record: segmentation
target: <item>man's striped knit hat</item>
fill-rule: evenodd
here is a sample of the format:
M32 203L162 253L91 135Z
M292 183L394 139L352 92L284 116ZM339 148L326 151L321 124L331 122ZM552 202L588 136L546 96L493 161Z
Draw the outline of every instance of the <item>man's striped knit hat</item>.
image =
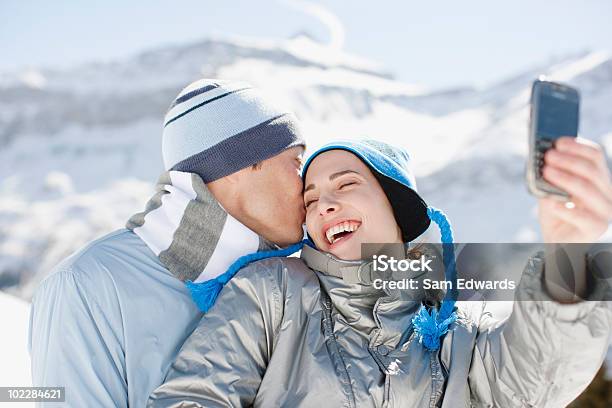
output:
M305 144L298 126L297 120L292 113L272 106L256 89L244 83L206 79L201 79L184 88L174 100L165 116L162 143L162 150L165 169L199 174L205 184L272 157L291 147Z

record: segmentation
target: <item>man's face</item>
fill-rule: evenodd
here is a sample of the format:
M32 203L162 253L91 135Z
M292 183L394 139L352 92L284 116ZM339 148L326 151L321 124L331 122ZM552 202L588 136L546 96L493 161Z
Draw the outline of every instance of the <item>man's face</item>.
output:
M303 237L303 226L305 211L302 196L303 183L300 174L303 162L302 157L304 149L302 146L296 146L262 162L257 169L249 168L240 171L239 192L242 203L242 210L245 217L245 224L265 238L279 245L284 246L300 241Z

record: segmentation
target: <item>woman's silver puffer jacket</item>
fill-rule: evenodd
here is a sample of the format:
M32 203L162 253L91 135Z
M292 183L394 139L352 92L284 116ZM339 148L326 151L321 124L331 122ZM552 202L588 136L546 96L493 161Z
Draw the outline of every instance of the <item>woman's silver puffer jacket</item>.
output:
M333 272L348 264L306 247L299 258L275 258L257 262L241 270L225 287L216 303L186 342L170 369L164 384L154 391L149 401L151 407L333 407L563 407L574 399L589 383L601 365L610 340L612 321L611 302L591 301L568 305L539 300L515 302L511 316L503 321L493 319L480 302L457 303L459 320L443 340L440 351L428 351L416 339L410 322L421 303L408 291L384 291L359 283L348 283ZM546 297L542 290L543 253L528 259L519 288L521 299Z

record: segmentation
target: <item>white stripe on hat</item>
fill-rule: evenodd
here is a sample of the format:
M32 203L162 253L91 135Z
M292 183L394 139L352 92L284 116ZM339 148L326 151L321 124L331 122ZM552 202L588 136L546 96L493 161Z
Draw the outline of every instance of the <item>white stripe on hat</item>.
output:
M203 78L194 82L193 82L184 88L180 92L175 99L178 99L183 96L197 89L203 88L203 87L215 84L219 84L217 80L207 78Z
M229 92L234 92L243 89L247 89L251 87L245 83L233 83L222 87L217 87L201 94L195 96L171 108L166 114L164 118L164 125L170 120L200 104L220 96ZM207 85L210 85L210 81L202 83L201 87L195 87L189 91L194 91ZM189 92L182 92L176 99L178 99Z
M187 94L198 89L211 85L216 86L223 87L227 88L233 84L238 83L237 81L232 81L217 79L207 78L203 78L189 84L189 85L182 89L175 99L178 99Z

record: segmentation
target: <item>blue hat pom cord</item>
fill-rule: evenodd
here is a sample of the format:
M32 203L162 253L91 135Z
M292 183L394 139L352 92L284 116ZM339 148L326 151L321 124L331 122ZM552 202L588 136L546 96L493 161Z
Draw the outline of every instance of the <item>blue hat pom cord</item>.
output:
M195 283L189 280L184 283L189 290L193 300L201 311L206 313L214 304L224 285L242 268L252 262L273 257L287 257L302 249L304 244L312 245L311 240L304 240L286 248L279 250L262 251L245 255L239 258L231 264L227 271L220 275L212 279L202 282Z
M441 211L432 207L428 207L427 211L429 218L437 224L441 234L441 239L443 246L443 261L445 268L445 273L446 279L454 283L451 290L447 293L439 311L434 308L429 311L423 305L414 317L412 321L415 332L419 339L420 343L429 350L434 351L439 349L441 337L447 333L451 324L456 321L457 317L455 310L456 290L455 286L456 278L456 268L453 242L453 235L452 228L445 214Z

